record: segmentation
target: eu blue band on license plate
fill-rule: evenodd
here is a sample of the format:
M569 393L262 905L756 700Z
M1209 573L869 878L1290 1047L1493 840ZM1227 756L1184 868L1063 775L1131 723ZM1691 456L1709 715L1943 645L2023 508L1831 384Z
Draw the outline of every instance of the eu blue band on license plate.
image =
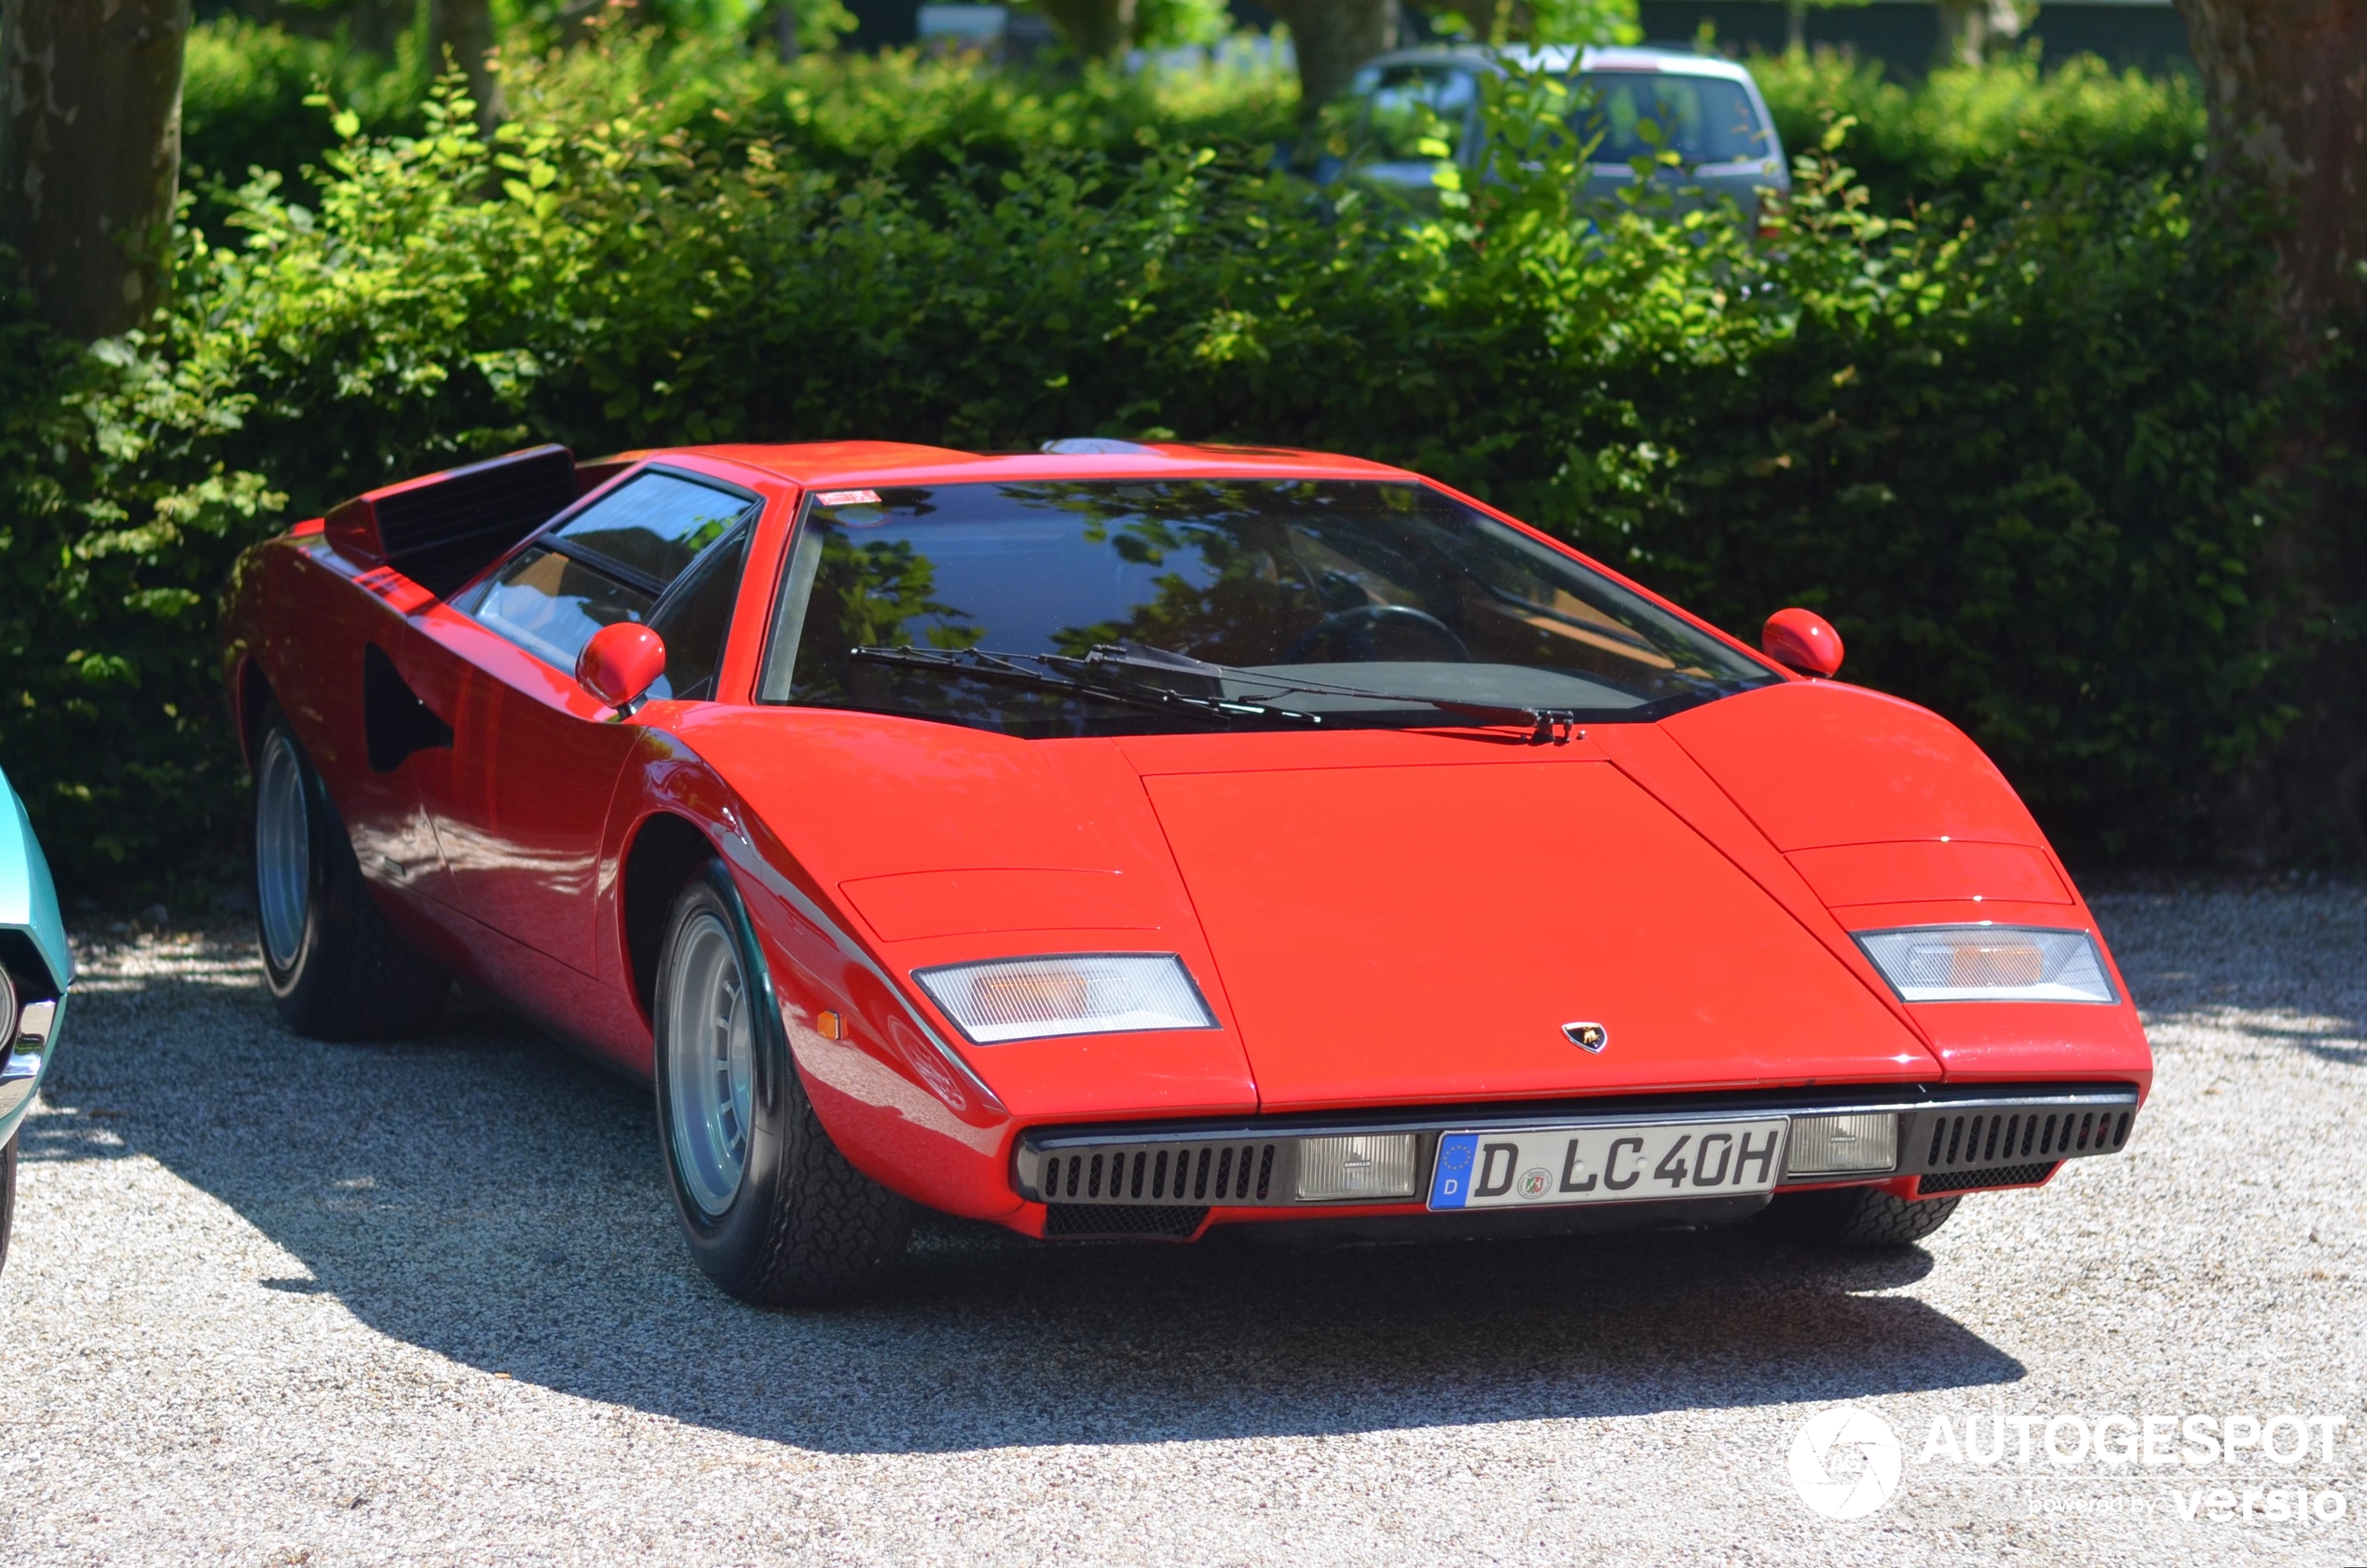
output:
M1526 1207L1745 1194L1771 1192L1781 1174L1788 1120L1777 1117L1719 1122L1594 1125L1493 1131L1449 1132L1441 1136L1428 1204L1432 1210Z

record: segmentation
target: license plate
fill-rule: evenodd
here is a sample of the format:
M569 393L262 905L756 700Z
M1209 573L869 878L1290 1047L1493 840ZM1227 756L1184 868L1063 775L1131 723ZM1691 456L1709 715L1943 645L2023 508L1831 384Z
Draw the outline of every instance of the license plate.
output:
M1664 1198L1744 1194L1772 1191L1781 1172L1787 1121L1781 1117L1745 1121L1613 1125L1446 1133L1441 1137L1428 1205L1432 1210L1553 1206Z

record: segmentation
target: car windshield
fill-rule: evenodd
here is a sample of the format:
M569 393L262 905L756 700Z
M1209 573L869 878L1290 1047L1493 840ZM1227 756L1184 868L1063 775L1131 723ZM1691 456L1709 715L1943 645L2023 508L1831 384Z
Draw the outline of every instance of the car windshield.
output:
M1731 79L1649 70L1597 70L1569 77L1578 106L1568 118L1582 142L1594 143L1586 157L1594 164L1622 164L1669 147L1689 166L1752 160L1769 157L1773 144L1743 85ZM1351 88L1362 102L1361 157L1375 162L1434 161L1461 155L1481 91L1471 72L1451 65L1415 61L1366 67Z
M765 701L903 714L1035 736L1190 729L1261 718L1116 701L1016 677L1124 644L1225 667L1165 675L1147 662L1096 663L1108 681L1168 684L1197 696L1287 708L1334 726L1464 723L1430 705L1438 700L1567 713L1590 720L1648 719L1780 677L1760 663L1547 545L1441 493L1413 483L1217 479L977 484L825 492L812 498L787 566L759 691ZM882 656L881 649L982 650L1030 661L1025 668Z

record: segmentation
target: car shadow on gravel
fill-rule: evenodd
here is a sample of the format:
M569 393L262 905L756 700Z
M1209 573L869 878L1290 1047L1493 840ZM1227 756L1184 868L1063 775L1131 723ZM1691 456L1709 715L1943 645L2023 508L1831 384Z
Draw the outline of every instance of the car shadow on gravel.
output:
M1824 1399L2015 1382L2021 1365L1940 1312L1895 1290L1933 1267L1922 1250L1869 1258L1801 1251L1752 1224L1712 1232L1309 1252L1245 1245L1046 1247L982 1224L928 1221L895 1275L869 1300L824 1310L759 1313L723 1298L688 1264L660 1173L647 1093L564 1053L487 1007L465 1009L446 1034L413 1044L331 1047L285 1035L237 948L223 945L168 974L94 977L24 1147L34 1181L43 1162L145 1154L236 1211L304 1265L256 1283L257 1332L269 1332L268 1302L291 1293L332 1295L372 1329L461 1363L573 1395L815 1451L877 1452L1334 1433Z

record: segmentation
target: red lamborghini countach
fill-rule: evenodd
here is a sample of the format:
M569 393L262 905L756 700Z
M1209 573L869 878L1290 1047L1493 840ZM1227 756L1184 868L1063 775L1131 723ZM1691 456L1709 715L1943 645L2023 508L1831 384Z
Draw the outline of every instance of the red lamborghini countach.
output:
M1333 456L1093 441L1001 457L886 443L696 447L582 463L546 446L368 493L246 553L229 589L223 642L228 693L254 778L258 934L270 987L291 1029L337 1039L426 1029L458 975L654 1087L659 1139L691 1253L722 1288L756 1302L807 1301L863 1287L899 1253L918 1206L1050 1239L1197 1238L1222 1225L1320 1241L1477 1237L1771 1219L1830 1243L1895 1246L1930 1234L1967 1193L2043 1185L2068 1161L2121 1151L2152 1077L2148 1043L2092 916L2013 789L1964 734L1913 704L1835 682L1840 639L1806 610L1778 612L1758 651L1493 509L1406 471Z

